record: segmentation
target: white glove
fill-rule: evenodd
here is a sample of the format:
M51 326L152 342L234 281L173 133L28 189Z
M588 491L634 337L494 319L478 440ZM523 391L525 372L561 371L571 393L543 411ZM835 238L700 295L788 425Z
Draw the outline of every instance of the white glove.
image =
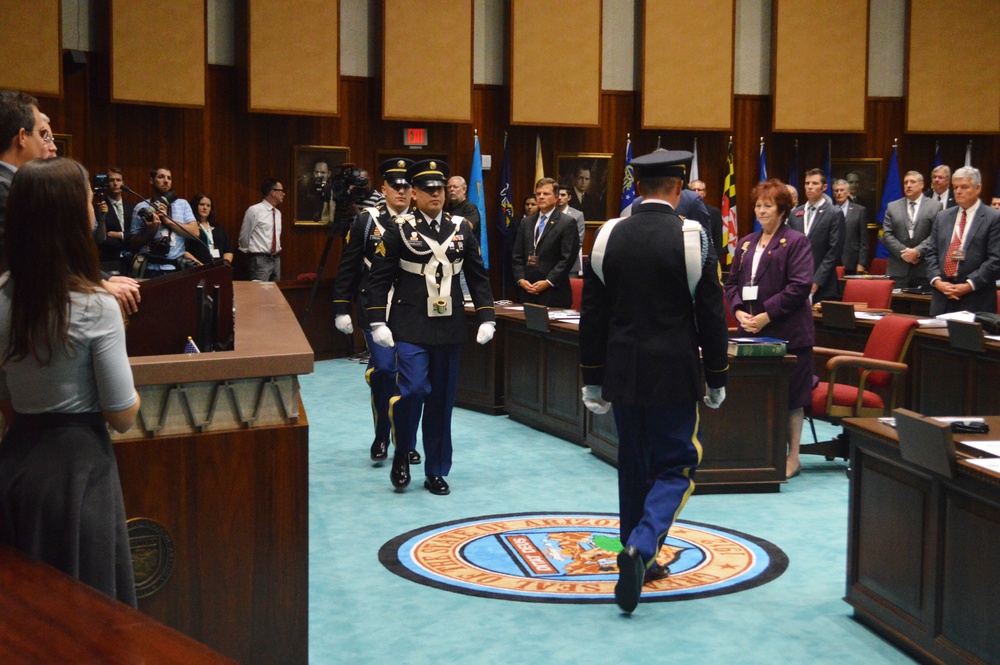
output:
M353 327L350 315L346 314L342 314L340 315L336 315L335 320L335 326L340 333L349 334L353 334Z
M709 408L718 409L726 398L726 392L724 387L719 388L708 388L706 396L704 398L704 402Z
M582 397L585 407L590 411L599 415L606 414L610 409L612 405L602 398L602 389L600 386L586 385L582 389Z
M386 324L382 323L372 324L372 340L380 346L387 348L395 346L391 331Z
M486 322L481 324L480 325L477 334L476 342L482 345L488 343L493 339L496 325L494 322Z

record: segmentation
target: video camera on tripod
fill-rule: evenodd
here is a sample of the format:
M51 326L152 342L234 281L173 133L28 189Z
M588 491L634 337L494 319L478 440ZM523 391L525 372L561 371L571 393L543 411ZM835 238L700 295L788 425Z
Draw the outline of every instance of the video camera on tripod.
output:
M370 190L370 180L357 165L350 163L345 163L339 166L340 171L332 176L323 187L323 200L332 202L334 209L330 223L331 233L345 237L357 213L357 207L366 197Z

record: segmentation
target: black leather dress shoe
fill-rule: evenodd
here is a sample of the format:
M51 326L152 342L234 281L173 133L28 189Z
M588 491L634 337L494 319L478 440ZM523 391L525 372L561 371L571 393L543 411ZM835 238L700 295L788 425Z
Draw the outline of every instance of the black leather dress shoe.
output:
M449 486L443 477L439 475L427 476L424 483L424 487L429 490L432 494L439 495L448 495L450 492Z
M644 579L645 567L641 556L634 546L628 545L618 554L617 563L619 570L619 580L615 587L615 602L625 613L630 613L637 607Z
M670 572L667 567L654 563L645 572L643 584L648 584L669 577Z
M404 458L394 457L390 475L390 479L394 487L398 490L405 489L409 484L411 479L408 461Z
M377 462L384 462L388 456L388 441L376 438L371 445L370 454L371 460Z
M410 450L408 454L408 460L410 464L416 465L421 463L421 456L418 451L414 450Z

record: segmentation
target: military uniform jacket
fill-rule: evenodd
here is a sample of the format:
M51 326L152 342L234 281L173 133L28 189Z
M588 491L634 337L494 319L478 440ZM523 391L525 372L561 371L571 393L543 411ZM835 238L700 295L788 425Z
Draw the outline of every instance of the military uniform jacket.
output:
M603 385L603 398L615 404L644 406L695 402L703 395L701 364L704 363L706 384L714 388L726 385L728 365L728 336L717 260L706 233L702 232L704 262L692 301L685 266L682 221L668 205L652 202L641 204L629 218L617 223L607 243L603 261L604 283L597 276L589 259L585 263L580 327L581 363L584 385Z
M447 258L452 262L463 260L462 266L479 323L495 321L492 293L487 272L483 264L477 239L468 220L443 212L439 234L435 234L422 214L415 210L411 222L399 217L387 227L383 239L384 256L374 264L369 281L369 319L372 324L386 322L386 307L389 290L394 287L388 322L395 341L426 345L440 345L461 344L466 339L466 319L459 276L455 275L450 282L453 312L450 316L430 317L427 311L428 294L425 276L406 271L400 265L400 260L420 264L428 264L433 256L430 246L422 239L421 234L444 242L457 226L457 231L446 247ZM440 274L437 281L440 286Z
M369 212L365 210L355 218L346 237L333 291L334 315L351 314L351 304L352 296L356 298L358 325L364 329L370 328L367 315L368 297L369 266L381 259L380 249L383 241L383 233L379 226L385 229L392 225L393 214L384 202L377 205L379 225L376 225Z

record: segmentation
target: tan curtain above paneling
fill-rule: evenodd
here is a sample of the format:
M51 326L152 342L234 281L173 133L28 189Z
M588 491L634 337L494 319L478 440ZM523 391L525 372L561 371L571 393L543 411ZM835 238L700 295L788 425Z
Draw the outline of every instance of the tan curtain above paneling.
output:
M322 115L337 115L339 94L339 0L297 0L294 4L283 0L250 0L248 10L249 111Z
M8 0L0 11L0 88L13 89L35 94L62 96L61 4L59 0L39 0L28 2Z
M867 89L868 0L775 0L775 47L773 79L773 127L775 131L830 131L861 132L865 130L865 108Z
M600 0L511 0L511 120L512 124L595 126L599 124L602 61L601 54L602 4Z
M383 63L383 119L470 122L472 118L473 0L384 0Z
M111 0L112 102L130 102L172 106L202 107L205 103L206 41L206 17L205 0L172 0L165 2L154 0Z
M1000 3L996 0L952 0L944 3L925 0L911 0L908 41L907 132L974 133L1000 131L1000 18Z
M642 124L643 128L729 130L732 126L734 23L734 0L673 0L669 2L646 1L643 28Z

